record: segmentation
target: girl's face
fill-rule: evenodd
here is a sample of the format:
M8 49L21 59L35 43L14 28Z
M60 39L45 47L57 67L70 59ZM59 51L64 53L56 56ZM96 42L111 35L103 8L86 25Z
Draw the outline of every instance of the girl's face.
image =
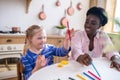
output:
M31 47L33 47L38 50L43 48L45 43L46 43L46 33L44 29L43 31L37 30L39 31L35 30L38 32L34 34L30 41L31 41Z
M88 35L95 35L97 30L101 27L99 26L101 26L99 17L98 17L94 15L91 14L87 16L85 24L85 30Z

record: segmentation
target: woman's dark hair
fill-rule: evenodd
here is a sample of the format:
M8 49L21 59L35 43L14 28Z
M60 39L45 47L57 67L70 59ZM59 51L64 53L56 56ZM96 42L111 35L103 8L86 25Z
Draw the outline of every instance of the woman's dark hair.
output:
M86 16L87 16L91 14L96 16L100 18L100 21L103 27L108 21L108 18L107 13L103 8L99 7L94 7L90 8L87 12Z

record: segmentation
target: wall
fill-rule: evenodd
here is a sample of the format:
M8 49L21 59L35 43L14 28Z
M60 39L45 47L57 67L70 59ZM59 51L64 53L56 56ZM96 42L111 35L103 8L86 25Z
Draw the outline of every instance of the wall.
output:
M33 24L37 24L43 26L47 32L47 34L54 34L54 26L59 25L60 25L60 21L61 19L64 15L64 10L68 8L70 5L70 0L60 0L61 4L61 6L59 7L55 6L55 2L58 0L32 0L30 5L29 7L29 11L27 15L25 11L26 9L26 0L0 0L0 30L6 31L10 31L12 26L17 26L21 27L21 31L25 31L27 27ZM86 18L85 14L89 7L89 0L72 0L72 4L75 10L75 12L73 16L69 16L67 15L68 20L69 18L70 27L72 28L74 27L76 29L83 29L84 22L85 20L85 16ZM38 18L38 15L41 10L42 12L41 5L44 4L44 10L47 16L46 20L42 21ZM81 2L83 7L81 11L78 11L76 7L76 6L78 2Z

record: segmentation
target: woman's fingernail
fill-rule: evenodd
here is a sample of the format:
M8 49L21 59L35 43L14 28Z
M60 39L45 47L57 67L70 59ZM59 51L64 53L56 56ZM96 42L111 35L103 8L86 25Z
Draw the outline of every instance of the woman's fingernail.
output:
M113 65L110 65L110 68L113 68Z

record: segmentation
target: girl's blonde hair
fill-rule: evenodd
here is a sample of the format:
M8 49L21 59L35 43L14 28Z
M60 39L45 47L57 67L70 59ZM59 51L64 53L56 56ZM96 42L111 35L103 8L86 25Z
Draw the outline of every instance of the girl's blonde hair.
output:
M25 55L28 48L29 48L31 44L30 39L37 33L43 31L43 27L42 29L39 25L33 25L29 27L26 31L25 43L23 51L23 55Z

